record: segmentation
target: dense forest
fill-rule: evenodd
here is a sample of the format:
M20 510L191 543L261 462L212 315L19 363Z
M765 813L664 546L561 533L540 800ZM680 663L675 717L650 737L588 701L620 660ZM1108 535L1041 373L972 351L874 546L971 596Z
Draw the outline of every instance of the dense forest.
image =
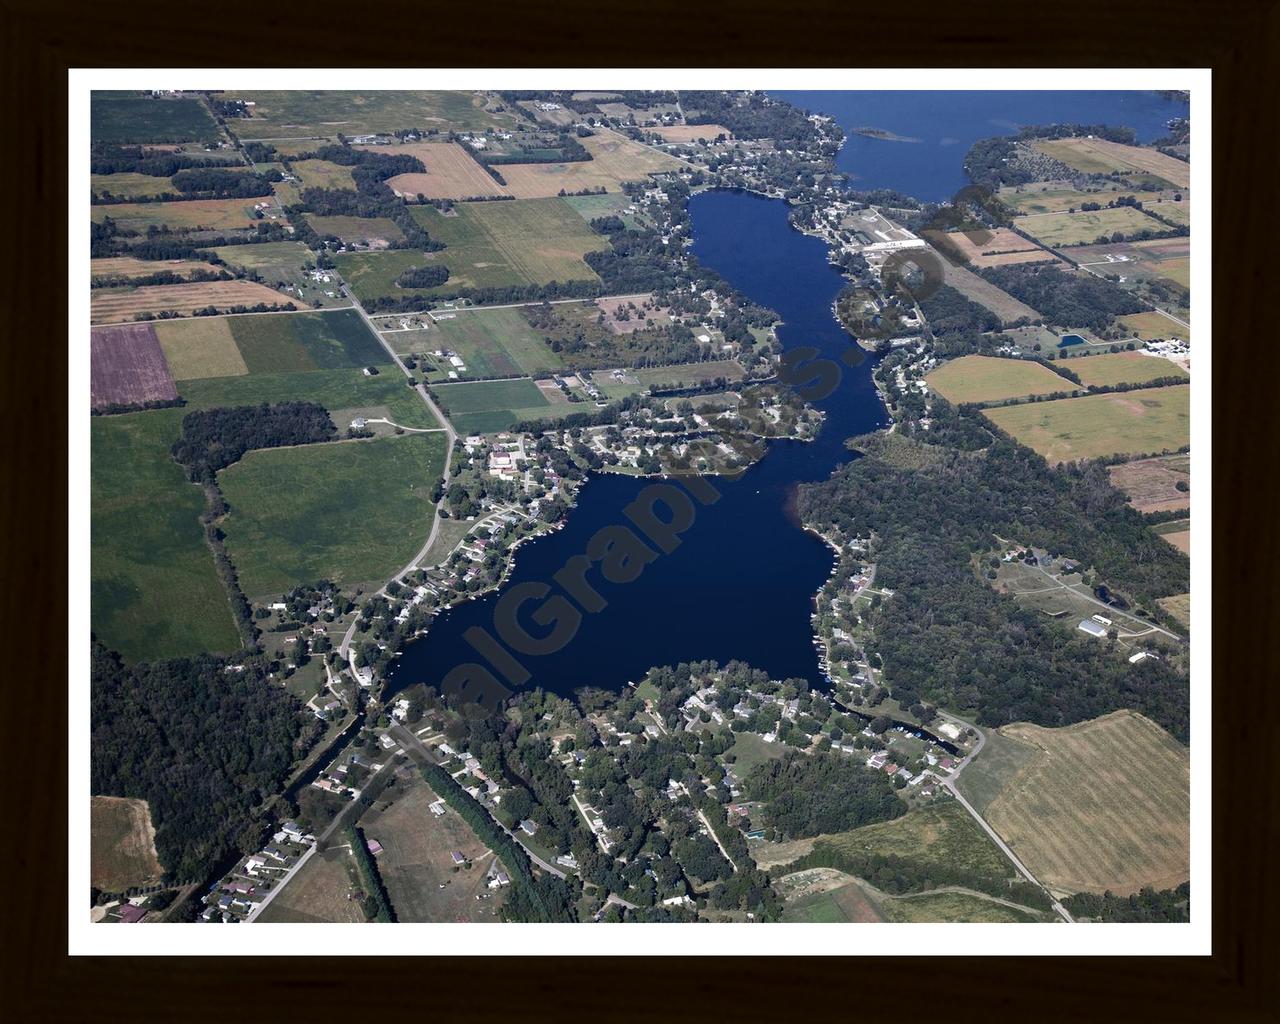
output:
M809 755L788 749L780 759L766 761L756 766L744 780L745 790L751 799L768 802L764 819L786 839L803 838L848 830L897 817L906 812L906 806L894 791L886 774L866 768L845 757L829 753Z
M218 471L234 463L249 450L329 441L335 437L336 429L326 409L315 402L284 402L283 403L202 410L189 413L183 418L181 438L172 446L171 452L175 460L186 468L192 481L212 481Z
M999 594L976 575L972 558L995 550L997 535L1065 554L1095 569L1102 580L1142 609L1157 597L1189 590L1189 560L1153 533L1110 483L1105 468L1094 464L1057 470L1026 449L999 438L977 456L937 449L938 457L916 470L899 469L875 458L861 458L838 471L829 481L801 487L797 505L804 522L838 526L847 537L877 535L872 555L879 567L878 581L896 592L869 613L876 638L868 647L882 658L886 681L904 706L923 698L944 706L975 711L981 724L996 726L1018 720L1058 727L1121 708L1136 708L1185 742L1188 734L1188 689L1186 675L1167 660L1148 659L1132 666L1104 645L1055 623Z
M296 757L304 751L317 729L314 720L305 724L295 700L283 690L265 684L257 667L249 662L242 671L227 671L227 660L207 656L125 666L119 656L94 639L91 658L91 792L148 800L156 830L156 847L169 879L180 881L202 879L213 863L227 854L250 823L253 809L265 798L278 791Z
M1137 298L1115 284L1102 278L1068 273L1055 266L1011 265L982 269L981 275L1001 289L1042 313L1048 322L1066 327L1085 327L1097 332L1106 331L1116 316L1141 312L1145 307Z

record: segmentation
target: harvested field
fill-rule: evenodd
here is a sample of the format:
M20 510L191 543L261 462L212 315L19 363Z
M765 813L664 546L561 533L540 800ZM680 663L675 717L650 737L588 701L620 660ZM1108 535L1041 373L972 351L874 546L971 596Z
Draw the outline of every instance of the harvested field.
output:
M1153 340L1175 339L1190 340L1190 329L1157 312L1146 312L1119 317L1118 322L1127 330L1131 331L1134 336L1144 341Z
M366 919L359 896L362 892L354 859L346 846L338 846L314 854L256 919L254 923L292 923L311 924L334 923L364 923Z
M346 245L356 244L384 247L391 242L404 242L404 236L399 227L390 219L382 217L367 218L348 216L308 216L308 221L314 230L322 237L332 235L337 237Z
M641 181L651 174L682 169L687 166L684 162L619 136L611 134L600 134L580 140L592 155L591 161L542 164L516 164L502 166L501 172L511 193L519 198L555 197L562 191L569 193L600 187L617 193L623 181Z
M271 306L288 304L290 297L260 284L242 280L193 282L181 284L93 289L91 295L91 323L120 323L134 320L142 313L160 314L166 312L189 315L198 310L212 307L221 310L265 304Z
M1190 555L1191 551L1191 530L1182 530L1160 534L1163 539L1184 553Z
M148 402L175 400L178 395L154 329L150 324L94 328L91 333L91 406L96 409L112 405L141 405Z
M687 143L702 139L710 142L721 135L732 138L732 132L722 125L714 124L664 126L647 129L661 135L665 141L676 143Z
M948 245L977 267L999 266L1017 263L1056 262L1057 258L1008 228L998 228L989 232L950 232L938 239L939 244Z
M228 320L224 317L201 317L188 319L163 321L155 323L155 331L174 380L184 380L242 375L249 372L233 337Z
M1057 360L1058 365L1075 373L1085 385L1106 386L1125 384L1140 384L1163 378L1175 377L1188 378L1189 373L1168 359L1135 352L1105 353Z
M484 880L494 857L452 807L437 817L428 808L438 797L423 781L415 779L402 788L401 782L383 795L392 797L389 808L369 810L359 821L367 839L376 839L383 848L376 863L400 922L491 922L499 920L500 895L477 901L476 895L488 893ZM467 858L471 868L455 869L450 855L457 850Z
M1168 613L1180 622L1184 626L1189 628L1191 624L1191 608L1190 593L1158 599L1157 603Z
M222 269L206 262L187 260L173 260L153 261L121 256L93 259L90 263L90 276L95 280L106 278L133 278L144 277L160 273L172 273L187 276L199 271L217 273Z
M1143 513L1184 509L1190 507L1190 492L1177 489L1179 482L1189 485L1190 455L1176 455L1167 457L1139 460L1108 467L1111 483L1126 494L1134 508Z
M1056 140L1039 141L1034 144L1037 149L1077 170L1092 174L1126 173L1144 172L1184 189L1190 185L1190 164L1152 149L1127 145L1098 138L1068 138Z
M1172 888L1189 878L1189 752L1163 730L1136 712L1122 711L1058 730L1021 723L1001 728L1001 734L1032 747L1035 757L1019 770L988 807L984 816L1036 876L1058 893L1110 891L1125 896L1148 884L1158 889Z
M1138 454L1176 450L1190 443L1189 385L1176 386L1088 396L988 409L983 414L1019 442L1032 448L1052 463L1127 453Z
M1038 214L1019 217L1014 221L1017 227L1046 245L1056 247L1095 244L1102 238L1110 239L1117 232L1126 237L1136 236L1145 231L1157 233L1169 230L1166 226L1133 207L1124 206L1102 210Z
M999 401L1004 399L1074 390L1073 383L1039 363L1030 360L1010 359L976 355L968 355L944 363L927 375L926 384L953 404Z
M155 832L146 800L94 795L91 799L91 844L90 848L91 882L94 887L105 892L122 893L131 888L151 886L160 882L163 872L154 844Z
M251 214L255 204L265 201L260 198L193 200L131 204L94 205L90 207L92 222L100 223L109 218L124 230L146 232L148 228L166 226L174 230L193 230L202 229L222 231L250 228L258 222Z
M1024 318L1033 321L1041 320L1041 313L1020 301L966 268L952 263L944 258L942 262L944 273L944 283L999 316L1004 324L1010 324Z
M386 182L397 194L409 199L415 198L420 194L429 199L443 199L460 200L478 197L507 196L511 194L507 187L501 185L472 158L459 143L434 142L358 148L388 155L408 155L418 158L426 168L426 172L397 175Z

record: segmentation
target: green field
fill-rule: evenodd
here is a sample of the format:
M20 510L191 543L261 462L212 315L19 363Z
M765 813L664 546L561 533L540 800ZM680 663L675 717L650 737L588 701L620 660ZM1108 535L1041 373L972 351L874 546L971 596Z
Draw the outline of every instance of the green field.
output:
M143 203L127 203L90 206L90 212L93 223L101 223L109 218L122 229L145 233L149 228L166 226L174 230L190 230L203 229L221 231L249 228L258 222L251 214L254 204L265 200L261 198L204 199Z
M170 178L127 172L103 175L99 174L91 174L91 193L96 196L108 193L116 197L140 198L170 194L177 194L177 189L173 186Z
M248 371L230 328L229 317L196 317L155 322L155 331L162 348L171 374L176 381L242 375Z
M781 919L785 923L876 923L886 919L881 900L873 900L863 886L846 875L850 880L835 888L809 894L788 902Z
M530 378L453 384L435 386L434 391L446 414L460 435L503 431L522 419L553 418L572 412L593 410L594 406L583 403L559 403L552 405Z
M292 169L300 179L301 188L312 188L346 190L355 190L356 186L349 167L323 160L316 159L291 162Z
M1035 747L993 729L984 729L985 741L980 753L959 776L957 787L981 815L1018 771L1035 758Z
M819 841L851 854L865 853L906 858L920 864L943 864L997 877L1013 874L1013 866L958 802L949 801L919 807L896 819L867 826L847 832L821 837Z
M1030 360L1010 359L976 355L968 355L944 363L925 377L928 386L954 404L999 401L1005 399L1074 390L1073 383L1041 364Z
M1144 231L1159 233L1170 229L1139 210L1126 206L1094 211L1070 213L1065 212L1020 217L1015 219L1015 226L1047 246L1091 245L1104 236L1109 240L1116 231L1126 238L1132 238Z
M361 369L353 368L256 374L184 381L178 382L178 392L193 409L287 401L310 401L323 405L333 415L338 428L345 428L354 416L386 417L403 426L434 429L440 425L416 392L406 386L406 379L394 365L381 365L377 376L365 376Z
M601 195L565 197L563 201L588 222L594 219L613 215L619 217L628 228L637 228L643 219L640 215L624 212L634 201L626 194L609 193Z
M414 332L416 351L453 350L463 359L467 367L464 377L477 378L553 372L563 368L563 361L530 325L519 308L479 309L459 310L449 319L438 319L427 332ZM396 335L386 336L393 344ZM447 311L436 316L449 317Z
M1059 360L1057 365L1074 372L1086 385L1105 386L1124 384L1140 384L1167 377L1189 378L1188 372L1169 360L1145 355L1138 352L1109 353Z
M314 265L314 255L302 242L282 241L220 247L210 250L230 267L256 272L268 286L279 288L292 288L299 299L309 304L317 300L325 305L344 304L348 301L339 295L330 298L324 292L339 290L335 274L330 283L313 281L303 268Z
M1006 206L1019 214L1055 213L1078 209L1082 203L1089 202L1104 205L1121 195L1133 195L1135 190L1131 187L1123 188L1117 185L1097 191L1080 191L1067 184L1034 182L1022 185L1001 187L997 197Z
M437 262L441 253L423 253L416 250L381 250L339 253L333 257L337 269L361 303L368 303L386 296L396 297L415 296L426 299L438 293L439 289L403 288L395 282L405 271Z
M756 766L769 760L780 758L786 747L780 743L768 743L759 735L747 732L736 733L735 742L725 753L734 755L733 767L738 777L743 779Z
M372 366L387 360L386 352L356 310L347 309L326 313L296 313L272 315L242 315L228 318L233 336L250 373L265 373Z
M1160 340L1174 338L1190 341L1190 329L1157 312L1146 312L1119 317L1118 322L1126 329L1142 340Z
M240 90L224 92L222 98L254 101L253 117L249 119L228 119L228 126L242 139L295 138L305 136L331 136L340 133L348 137L411 128L428 129L432 128L483 129L513 124L515 119L509 114L491 114L483 109L483 98L480 94L457 91L391 90L370 92L298 90Z
M1045 920L1045 915L1029 908L1017 909L976 894L946 891L883 899L879 905L890 921L904 923L1031 923Z
M323 237L331 235L337 237L345 244L364 244L378 240L390 242L404 242L404 236L401 230L391 219L382 217L328 216L308 215L307 219L312 228Z
M412 557L429 533L435 508L428 495L444 469L444 437L438 433L253 451L219 474L219 483L230 510L222 522L228 551L236 567L243 591L254 600L280 594L296 585L326 578L345 585L385 580Z
M986 410L984 415L1019 442L1037 451L1051 463L1094 458L1118 453L1143 454L1177 450L1190 442L1190 386L1182 385L1011 406Z
M90 101L90 130L92 143L162 143L217 140L219 136L216 124L203 104L197 99L159 99L127 93L94 91Z
M176 408L91 419L91 626L97 637L130 661L161 659L210 651L235 651L240 645L227 596L218 576L198 518L205 506L202 493L171 458L169 448L178 437L184 409Z

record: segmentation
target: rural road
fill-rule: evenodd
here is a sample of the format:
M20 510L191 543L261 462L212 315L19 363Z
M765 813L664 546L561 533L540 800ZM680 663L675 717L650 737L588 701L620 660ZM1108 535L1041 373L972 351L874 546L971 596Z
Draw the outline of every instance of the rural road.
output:
M1117 609L1096 598L1075 591L1038 565L1035 565L1036 570L1058 586L1056 587L1065 590L1074 595L1097 605L1103 609L1116 614ZM1129 636L1134 637L1141 636L1152 631L1160 632L1174 640L1182 642L1183 638L1153 623L1148 623L1125 612L1119 612L1126 617L1141 622L1150 628L1141 633L1130 632Z

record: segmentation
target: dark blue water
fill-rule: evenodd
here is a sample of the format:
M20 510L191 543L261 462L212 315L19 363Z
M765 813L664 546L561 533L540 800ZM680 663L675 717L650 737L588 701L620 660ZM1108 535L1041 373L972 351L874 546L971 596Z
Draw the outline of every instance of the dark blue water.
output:
M715 504L701 505L674 552L660 555L631 583L609 584L594 569L587 578L608 604L602 611L585 615L571 642L554 654L518 657L534 685L566 696L583 685L614 689L641 678L650 667L700 659L743 660L779 678L821 679L810 627L812 597L833 565L829 550L788 516L787 502L798 483L821 480L850 457L843 440L883 425L886 414L870 380L871 364L841 365L838 387L817 403L829 416L816 442L773 442L766 457L736 481L708 478L721 495ZM872 126L923 139L922 144L889 142L852 135L839 160L841 168L857 175L857 187L888 187L926 199L944 199L965 183L960 162L972 140L1014 130L1020 124L1072 121L1131 125L1144 140L1159 136L1169 118L1186 114L1186 106L1149 93L916 93L783 93L791 101L836 116L845 128ZM826 245L789 228L785 204L742 193L716 192L697 195L690 202L695 254L753 300L777 310L785 321L778 334L785 349L814 346L823 358L837 361L851 348L848 337L831 316L830 305L844 282L826 260ZM485 661L462 635L476 625L495 634L494 608L500 596L521 583L547 583L553 595L562 592L552 577L603 528L629 524L622 510L652 482L601 473L584 486L563 530L520 548L515 570L502 592L457 606L436 619L426 637L409 645L389 676L389 693L422 681L436 686L456 666ZM534 636L547 630L525 623Z
M615 689L628 681L638 681L651 666L703 659L744 660L776 677L821 680L810 625L812 597L833 565L831 551L787 516L787 500L797 482L821 480L849 456L842 440L884 424L884 410L870 380L870 365L843 368L837 391L819 405L829 416L816 442L773 441L766 457L735 481L707 478L722 495L713 505L694 502L697 516L673 553L659 555L633 583L608 584L594 570L588 577L609 605L602 612L586 615L575 637L557 654L519 658L533 676L527 684L563 694L588 685ZM717 192L695 196L690 204L697 256L751 298L778 311L785 321L778 334L784 347L813 346L835 361L850 348L849 338L833 319L829 307L844 281L826 262L826 245L789 227L785 204L743 193ZM508 587L527 581L552 583L553 574L575 555L585 553L589 539L603 527L628 523L621 510L652 481L601 473L585 485L563 531L521 547ZM391 691L422 681L437 685L454 665L481 660L462 634L476 624L494 633L494 606L499 595L491 594L441 614L425 637L409 646L389 677ZM531 634L546 631L529 623Z
M1022 126L1060 123L1101 124L1132 127L1143 142L1164 136L1168 119L1188 116L1190 104L1165 98L1158 93L1134 91L1024 92L985 91L915 92L782 91L774 94L810 111L833 116L849 135L836 163L839 169L853 176L853 187L860 189L890 188L928 201L944 201L967 183L962 164L967 150L977 139L1014 133ZM874 127L919 140L915 143L888 141L851 133L858 127Z

